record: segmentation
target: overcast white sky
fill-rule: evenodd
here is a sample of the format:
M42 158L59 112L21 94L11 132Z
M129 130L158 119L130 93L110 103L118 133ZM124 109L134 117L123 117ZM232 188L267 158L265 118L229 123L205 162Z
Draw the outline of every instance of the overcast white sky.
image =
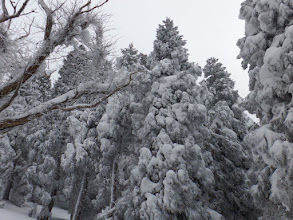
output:
M243 97L247 95L248 91L248 72L241 69L241 61L236 59L240 49L236 46L237 39L244 37L244 21L238 19L240 4L245 0L147 0L110 0L104 7L104 11L112 15L109 24L110 27L115 29L118 40L116 45L117 49L126 48L131 42L141 52L148 54L152 50L157 28L167 16L174 20L174 24L179 27L180 34L182 34L187 42L187 46L190 55L189 59L203 67L207 59L212 56L218 58L232 75L232 77L236 82L236 88Z

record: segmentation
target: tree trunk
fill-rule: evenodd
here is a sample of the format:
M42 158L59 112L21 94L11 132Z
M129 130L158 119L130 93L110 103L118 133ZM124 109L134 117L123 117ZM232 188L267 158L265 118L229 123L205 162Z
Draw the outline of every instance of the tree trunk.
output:
M110 206L110 210L115 204L115 200L116 200L115 196L116 192L116 176L117 166L116 161L117 155L116 155L113 162L112 169L111 184L111 191Z
M71 220L75 220L79 219L80 215L80 204L82 197L85 187L86 183L86 171L83 176L82 181L80 187L80 188L77 199L74 210L73 209L73 213L71 217Z
M13 173L10 179L9 177L9 181L7 185L3 196L3 200L9 200L10 193L12 188L13 180Z
M42 207L42 209L37 219L40 220L49 220L50 216L51 216L51 212L53 208L55 202L55 198L57 194L57 188L55 187L56 188L52 191L51 196L51 200L48 205Z
M8 183L5 190L3 197L3 200L9 200L10 194L12 188L13 182L15 171L15 161L13 164L13 169L9 178Z

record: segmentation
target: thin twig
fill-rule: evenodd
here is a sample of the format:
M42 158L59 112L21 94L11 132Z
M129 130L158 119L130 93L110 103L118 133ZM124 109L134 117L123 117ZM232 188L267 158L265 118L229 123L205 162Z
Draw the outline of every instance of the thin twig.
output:
M89 9L85 11L81 11L80 14L87 13L92 11L96 9L101 7L109 1L110 0L105 0L104 2L98 5L94 6L94 7ZM89 1L86 5L85 4L83 8L80 8L82 9L87 6L90 5L91 1Z
M34 17L30 25L29 26L29 27L28 31L26 31L24 26L23 30L27 33L25 34L24 35L19 37L16 39L14 40L17 41L18 41L27 37L30 35L32 26L34 21Z

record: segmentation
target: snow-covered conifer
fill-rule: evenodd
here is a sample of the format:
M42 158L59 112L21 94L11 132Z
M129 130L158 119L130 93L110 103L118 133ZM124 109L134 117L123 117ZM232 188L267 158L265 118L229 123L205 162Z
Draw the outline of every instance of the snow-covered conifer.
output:
M129 47L121 50L122 56L117 59L117 68L119 69L123 68L128 70L129 71L135 71L139 68L137 67L142 65L145 66L147 61L146 62L147 56L141 53L139 53L137 49L136 50L133 44L130 44Z
M88 69L88 59L85 47L81 45L82 46L80 46L76 48L67 55L66 59L64 59L62 68L58 71L60 76L54 85L54 92L57 95L63 94L63 93L68 91L74 88L86 77L86 73Z
M245 20L245 36L237 42L240 49L239 59L241 57L244 68L249 66L250 88L250 93L247 98L247 107L250 112L256 114L260 120L261 127L248 136L247 142L254 147L255 168L255 176L251 180L253 185L252 190L253 197L257 200L257 204L264 210L264 218L269 218L284 219L285 212L291 219L293 215L292 206L293 206L292 179L292 165L293 129L292 125L293 119L293 100L292 102L293 86L293 27L292 22L293 6L292 1L285 0L269 1L258 0L254 1L247 0L242 3L239 18ZM280 210L282 206L284 211Z
M229 74L224 66L214 58L209 58L203 70L205 78L200 84L207 87L206 103L208 118L208 124L211 134L210 138L206 143L207 151L213 159L209 164L211 170L213 171L215 179L215 189L210 191L210 201L214 208L226 218L235 219L252 219L256 218L257 214L256 210L251 203L252 200L249 193L249 187L245 181L247 172L251 161L251 152L243 142L243 138L247 133L247 127L246 123L250 121L248 117L244 114L244 110L240 105L242 100L238 94L234 89L234 83L231 79Z
M205 203L205 193L214 183L213 173L206 166L203 157L201 147L205 137L206 109L200 97L201 87L196 84L197 76L201 74L201 69L188 61L187 51L184 47L185 43L171 19L166 19L163 25L160 25L157 31L157 38L154 43L154 50L150 56L152 86L145 98L148 108L142 124L137 133L141 143L138 163L132 171L131 181L132 186L130 199L131 203L125 213L125 219L208 219L212 211Z

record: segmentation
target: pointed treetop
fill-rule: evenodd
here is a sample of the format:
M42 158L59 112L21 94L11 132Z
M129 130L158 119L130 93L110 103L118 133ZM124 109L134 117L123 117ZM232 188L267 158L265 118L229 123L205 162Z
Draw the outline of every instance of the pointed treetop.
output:
M139 58L138 51L131 42L127 48L123 49L121 49L122 56L121 59L122 65L127 66L137 63L138 63Z
M231 74L227 72L226 67L222 66L224 65L218 61L219 60L211 56L206 62L206 64L203 69L204 75L205 79L206 78L208 88L209 87L218 84L219 87L220 85L222 89L226 89L223 86L224 84L231 89L234 89L234 82L230 77ZM221 80L220 81L220 82L217 81Z
M212 57L208 59L206 64L203 69L204 74L207 87L214 97L212 102L211 105L212 106L219 101L224 100L228 103L230 107L235 103L239 96L237 91L234 90L234 87L235 83L230 77L231 74L226 71L226 67L224 67L222 63L218 62L218 59Z
M187 49L183 48L184 45L185 47L186 42L187 41L183 40L183 36L179 34L178 27L174 25L173 21L171 19L167 18L163 23L165 23L163 25L159 25L159 27L157 30L156 39L154 42L154 49L153 53L155 60L159 61L164 59L167 58L171 59L172 57L172 53L183 49L183 52L187 54Z
M226 72L226 67L224 67L222 63L218 62L218 59L213 57L209 58L206 62L206 64L203 69L204 75L205 79L206 78L217 73L224 72Z

